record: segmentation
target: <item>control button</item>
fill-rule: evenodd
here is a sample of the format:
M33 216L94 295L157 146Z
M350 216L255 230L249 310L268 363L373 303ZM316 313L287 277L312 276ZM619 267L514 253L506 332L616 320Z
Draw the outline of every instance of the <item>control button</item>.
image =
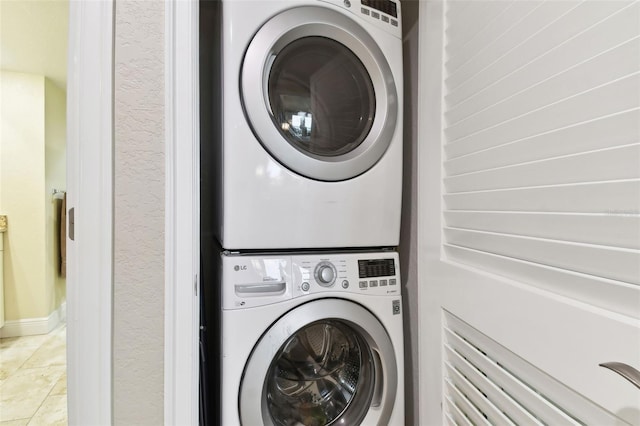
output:
M390 279L389 281L389 285L396 285L396 279L394 278L395 279Z
M369 9L367 9L363 7L362 9L361 7L361 13L366 14L364 15L369 15L370 13Z
M380 286L387 286L388 282L386 279L382 279L381 281L380 279Z
M376 280L373 280L369 281L370 288L371 287L378 287L378 281Z
M391 19L391 24L392 26L396 26L397 28L398 24L398 21L393 19Z
M351 4L350 0L344 0L343 4L348 8L351 7Z
M377 12L373 12L372 10L371 15L371 17L377 19L381 18L380 17L380 14Z
M387 22L388 24L389 20L389 17L388 17L384 15L383 16L382 14L381 19L383 22Z
M301 286L302 291L306 292L309 291L310 287L310 284L307 282L303 282Z
M359 288L367 288L368 286L368 282L366 281L359 281Z
M343 280L342 282L342 286L345 290L346 289L349 287L349 283L348 280Z

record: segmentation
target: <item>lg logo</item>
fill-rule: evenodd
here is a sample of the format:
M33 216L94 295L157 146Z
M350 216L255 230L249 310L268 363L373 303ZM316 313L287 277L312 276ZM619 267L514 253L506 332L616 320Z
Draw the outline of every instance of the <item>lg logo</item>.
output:
M234 268L235 271L243 271L247 270L247 266L245 265L235 265Z

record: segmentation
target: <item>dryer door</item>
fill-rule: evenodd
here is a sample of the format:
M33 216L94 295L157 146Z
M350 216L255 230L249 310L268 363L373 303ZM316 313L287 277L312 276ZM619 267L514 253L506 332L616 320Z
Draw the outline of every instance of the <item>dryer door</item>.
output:
M395 400L397 383L397 366L391 340L377 318L359 304L338 299L321 299L300 306L284 315L262 336L246 365L240 391L240 417L243 425L300 425L315 426L339 424L358 425L388 425Z
M244 109L255 135L274 158L294 172L310 178L327 181L346 180L362 174L370 168L384 155L395 130L398 112L396 85L389 65L377 43L361 26L347 16L328 8L310 6L290 9L274 17L261 27L252 40L246 52L241 74L241 89Z

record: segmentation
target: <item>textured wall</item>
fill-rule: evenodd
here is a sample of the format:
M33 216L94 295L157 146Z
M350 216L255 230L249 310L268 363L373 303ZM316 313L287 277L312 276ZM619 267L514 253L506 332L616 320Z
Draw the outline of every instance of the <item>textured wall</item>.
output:
M113 420L116 425L163 425L163 410L164 256L164 1L122 1L115 2L115 24L114 137L114 255L113 358Z

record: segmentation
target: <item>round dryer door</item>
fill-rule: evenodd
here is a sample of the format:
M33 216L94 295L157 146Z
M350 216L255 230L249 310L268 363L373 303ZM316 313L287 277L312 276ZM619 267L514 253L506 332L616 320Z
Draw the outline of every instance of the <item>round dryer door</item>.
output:
M396 86L388 62L374 39L359 25L347 16L328 8L310 6L290 9L274 17L261 27L252 40L245 55L241 78L242 99L246 114L256 136L268 152L281 163L294 172L313 179L328 181L346 180L362 174L374 165L384 154L390 143L396 126L398 110Z
M240 418L244 425L297 425L316 426L342 424L354 425L367 424L387 424L395 401L397 381L397 369L393 347L384 327L369 311L354 303L336 299L323 299L300 306L279 319L263 336L256 346L246 366L240 391Z

